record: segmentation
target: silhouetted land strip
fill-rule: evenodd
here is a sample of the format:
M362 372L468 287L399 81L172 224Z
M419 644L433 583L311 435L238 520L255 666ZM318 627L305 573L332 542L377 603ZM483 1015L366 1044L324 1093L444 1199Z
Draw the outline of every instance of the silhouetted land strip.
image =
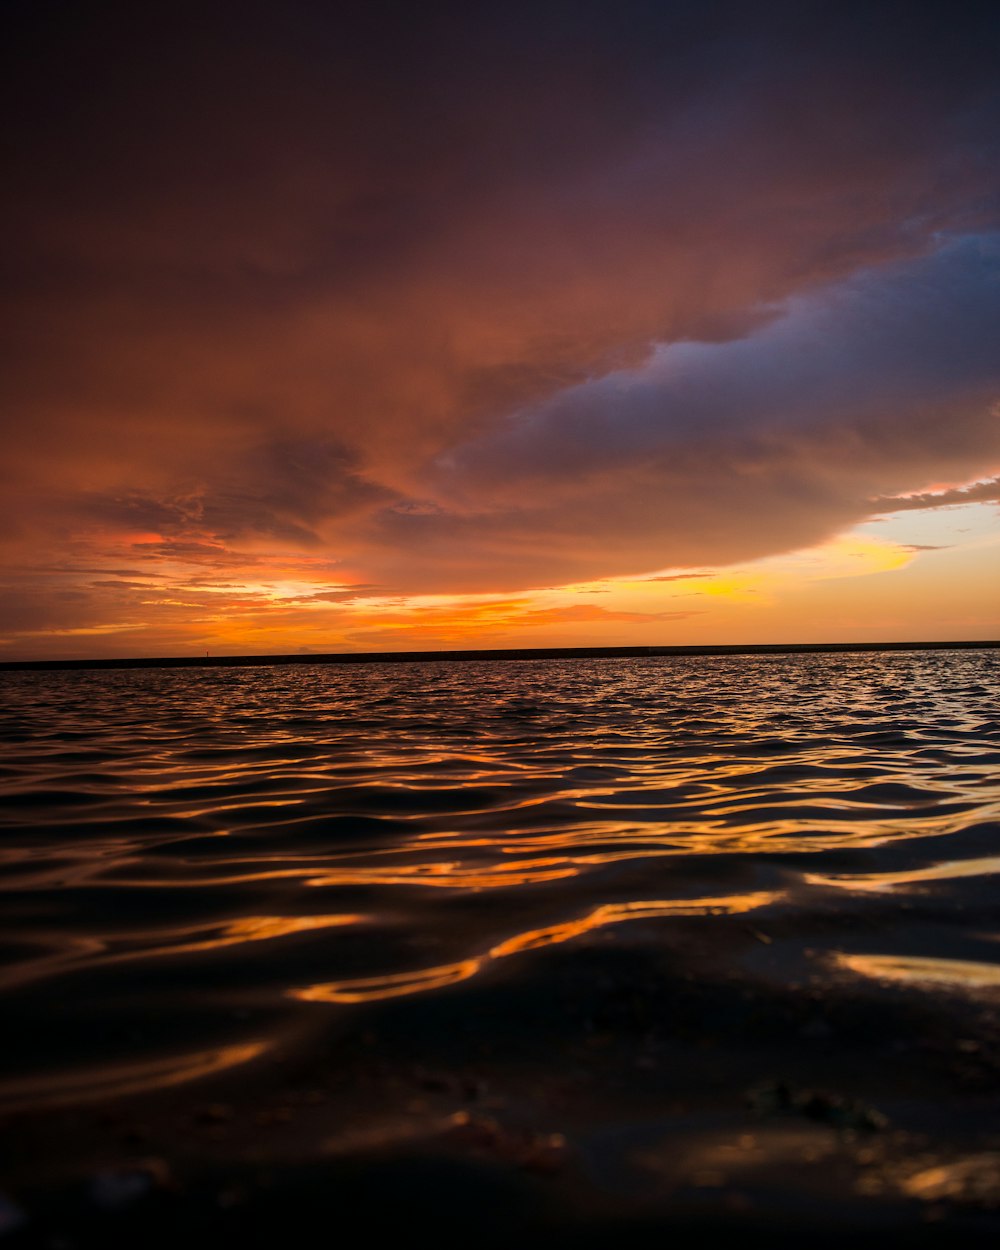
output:
M350 664L535 660L539 659L562 660L688 656L710 656L946 650L1000 649L1000 640L973 641L697 645L486 649L431 651L306 653L263 655L238 655L9 661L0 661L0 671L194 667L224 667L335 664Z

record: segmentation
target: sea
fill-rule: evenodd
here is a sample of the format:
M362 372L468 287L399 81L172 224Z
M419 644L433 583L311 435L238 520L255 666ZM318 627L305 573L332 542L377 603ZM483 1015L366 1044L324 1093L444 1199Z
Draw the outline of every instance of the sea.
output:
M871 652L0 673L2 1113L13 1134L0 1220L72 1239L84 1211L107 1220L148 1200L201 1204L217 1220L254 1205L262 1168L301 1179L318 1161L338 1174L345 1194L381 1168L465 1167L504 1191L530 1173L525 1220L698 1219L793 1209L803 1219L959 1219L991 1232L1000 1188L1000 1054L1000 650Z

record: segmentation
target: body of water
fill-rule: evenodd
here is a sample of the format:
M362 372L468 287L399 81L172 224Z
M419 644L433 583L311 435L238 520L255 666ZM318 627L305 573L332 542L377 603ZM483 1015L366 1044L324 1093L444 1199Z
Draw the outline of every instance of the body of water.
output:
M152 1153L199 1184L221 1167L237 1190L249 1156L295 1163L434 1149L504 1173L529 1164L581 1176L611 1204L700 1202L753 1189L790 1151L801 1168L804 1132L822 1160L846 1149L840 1129L872 1131L874 1163L849 1152L847 1188L861 1208L925 1211L931 1199L976 1220L995 1159L995 1011L1000 995L1000 652L969 651L0 674L3 923L0 984L6 1051L0 1106L36 1145L13 1155L14 1200L28 1219L34 1195ZM807 1108L818 1085L827 1101Z

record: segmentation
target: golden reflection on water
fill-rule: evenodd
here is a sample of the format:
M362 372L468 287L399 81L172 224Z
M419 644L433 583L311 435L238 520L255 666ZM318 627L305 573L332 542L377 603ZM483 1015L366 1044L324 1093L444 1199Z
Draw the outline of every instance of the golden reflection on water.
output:
M699 1189L719 1189L735 1184L752 1183L753 1173L768 1174L774 1170L800 1167L804 1164L826 1166L828 1161L839 1149L838 1139L820 1124L757 1124L751 1133L688 1133L680 1149L677 1137L668 1137L652 1148L646 1147L632 1156L634 1164L675 1184L691 1185Z
M130 961L158 957L182 955L277 938L296 933L360 923L367 918L358 914L331 914L311 916L251 916L217 925L186 928L83 939L53 937L52 941L61 948L54 953L11 966L0 975L0 987L9 988L52 976L84 964L90 969ZM116 941L137 943L136 949L114 951L109 949ZM212 935L196 941L177 940L202 933L207 929Z
M985 849L978 831L1000 815L992 774L995 656L922 656L519 665L491 668L402 666L317 671L300 681L291 671L89 676L10 682L6 694L26 730L13 758L14 803L4 806L0 869L15 906L2 934L11 957L1 987L64 977L52 992L20 996L19 1044L30 1067L35 1033L58 1023L64 1059L112 1005L139 1028L150 1003L174 1029L168 1006L193 988L183 1018L216 1020L213 985L338 1005L407 998L470 980L499 960L597 936L630 919L651 922L639 940L655 943L661 919L746 913L788 898L807 933L820 915L829 949L835 920L849 934L886 916L894 890L938 890L949 906L971 896L968 923L983 925L979 876L1000 871L1000 858L961 859ZM18 1086L23 1099L96 1097L182 1081L255 1057L259 1042ZM1000 984L1000 970L989 963L840 954L842 974L989 994ZM435 965L404 972L407 951L430 937ZM893 929L902 950L926 899L916 895L913 915ZM349 927L374 921L364 964ZM751 883L787 885L787 893L726 894ZM863 864L872 847L892 847L891 857ZM694 879L705 898L676 897ZM192 1049L219 1039L193 1033ZM839 873L839 866L898 870ZM849 863L826 852L859 852ZM723 1167L706 1155L701 1171Z
M781 896L773 892L759 892L751 895L692 900L654 900L602 905L586 916L574 921L528 932L509 939L492 948L490 956L501 957L522 951L563 942L590 931L629 920L674 916L686 916L724 914L736 914L765 906Z
M623 821L588 822L555 829L505 830L491 837L448 830L416 835L397 846L329 854L278 854L236 855L221 859L200 859L187 871L182 863L175 875L106 872L137 862L123 856L117 863L104 860L96 873L92 866L80 884L93 884L95 875L105 887L131 889L139 887L202 888L294 879L311 888L410 886L449 890L503 889L570 878L607 864L682 856L751 855L775 852L816 854L845 847L860 849L946 836L963 828L962 812L903 818L882 817L845 821L842 827L802 816L730 825L721 820L664 820L645 826ZM847 876L806 875L809 884L873 890L924 878L899 874ZM969 869L926 869L927 879L995 871L993 858L968 861ZM419 857L447 850L447 858L428 860ZM60 885L76 884L64 870Z
M194 943L177 946L165 946L153 951L142 951L144 956L153 953L175 953L211 949L257 941L273 939L291 934L354 924L362 921L364 917L358 914L329 914L306 916L250 916L231 922L223 926L218 936Z
M991 1151L967 1156L923 1169L904 1178L900 1186L907 1195L925 1201L970 1201L995 1207L1000 1196L1000 1154Z
M267 1041L254 1041L178 1056L172 1056L138 1063L105 1066L57 1075L16 1080L0 1085L0 1105L5 1113L45 1105L73 1104L101 1100L180 1084L251 1061L269 1048Z
M995 874L1000 872L1000 857L985 857L974 859L944 862L917 869L891 873L850 875L846 874L827 875L817 874L805 874L804 879L808 884L840 888L853 891L874 892L890 891L897 887L924 882Z
M345 1003L357 1003L399 997L439 988L470 978L480 969L483 959L472 958L454 963L406 973L391 974L370 978L360 978L322 984L290 992L290 996L300 1000Z
M1000 965L971 961L926 957L850 954L839 952L834 957L838 965L852 972L878 980L895 981L919 985L936 985L965 990L1000 988Z
M579 862L563 858L550 858L539 860L526 860L482 866L464 865L459 862L440 862L409 865L386 869L370 868L349 869L310 878L303 884L314 887L354 885L419 885L451 889L489 889L537 883L570 877L579 874Z
M453 963L411 972L322 983L288 992L291 997L311 1002L358 1003L399 997L438 988L471 978L491 960L565 942L591 931L630 920L678 916L738 914L769 905L783 897L783 892L762 891L746 895L686 900L650 900L600 906L586 916L561 924L527 931L497 944L484 954Z

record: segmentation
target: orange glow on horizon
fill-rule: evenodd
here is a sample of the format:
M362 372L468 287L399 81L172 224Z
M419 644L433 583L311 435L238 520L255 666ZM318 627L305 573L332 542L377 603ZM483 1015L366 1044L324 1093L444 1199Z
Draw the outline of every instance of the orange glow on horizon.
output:
M939 517L906 512L890 526L873 524L810 548L723 569L674 569L638 577L615 578L501 594L397 595L327 558L284 551L239 552L206 535L168 542L155 533L109 535L72 576L75 622L13 632L0 641L0 656L157 655L423 650L533 646L618 646L659 644L989 638L1000 623L1000 593L987 571L1000 563L1000 537L989 505L975 504L943 509ZM922 540L916 543L900 541L908 529ZM89 620L78 604L91 604Z

